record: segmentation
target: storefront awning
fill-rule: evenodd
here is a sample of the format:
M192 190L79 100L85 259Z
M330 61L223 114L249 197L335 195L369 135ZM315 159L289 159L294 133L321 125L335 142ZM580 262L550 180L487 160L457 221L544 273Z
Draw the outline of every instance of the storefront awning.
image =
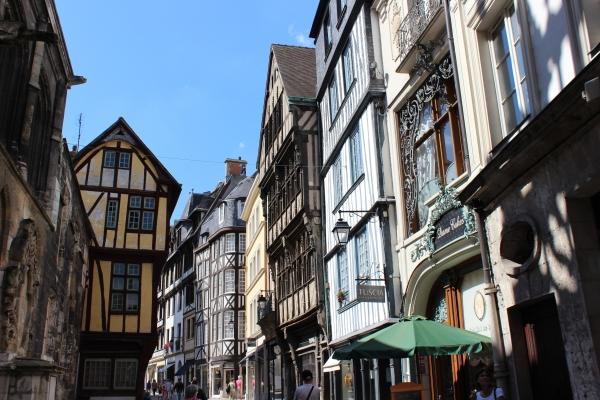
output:
M185 375L186 371L195 363L195 360L186 360L182 367L179 368L175 374L175 376Z
M335 359L332 355L323 365L323 372L334 372L340 370L340 360Z

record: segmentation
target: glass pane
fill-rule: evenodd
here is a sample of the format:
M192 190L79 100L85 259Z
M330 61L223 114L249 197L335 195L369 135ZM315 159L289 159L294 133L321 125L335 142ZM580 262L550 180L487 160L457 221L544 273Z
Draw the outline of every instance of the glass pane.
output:
M152 211L145 211L143 212L142 225L142 229L145 230L152 230L153 228L154 212Z
M521 88L523 97L525 103L523 109L524 107L525 114L529 114L531 112L530 105L527 81L523 80L521 84Z
M141 196L132 196L131 195L129 204L131 208L140 208L141 206Z
M501 62L505 56L509 54L509 43L505 25L504 22L498 29L494 35L493 40L493 45L496 63L497 64Z
M519 79L521 79L525 78L526 74L522 49L521 42L518 42L515 47L517 58L516 62L517 62L518 67L519 71Z
M114 168L115 164L116 155L115 151L106 151L104 154L104 167L113 168Z
M446 88L446 86L444 86L441 93L440 94L436 99L437 107L437 117L438 119L442 117L443 115L447 113L448 109L448 98Z
M428 131L433 128L433 117L432 108L430 103L424 103L420 116L420 125L419 132L415 140L419 140L422 135Z
M113 266L113 275L124 275L125 273L125 264L123 263L114 263Z
M514 8L511 8L508 13L510 19L511 29L513 37L513 41L515 42L519 40L521 36L521 34L519 22Z
M133 275L138 276L139 274L140 268L139 264L128 264L128 275Z
M123 307L123 294L121 293L113 293L111 297L111 310L114 311L122 311Z
M120 153L119 160L119 168L126 169L130 167L130 154L128 153Z
M498 81L500 92L500 97L502 101L511 96L515 88L515 81L513 73L512 61L510 57L507 57L503 63L499 65L497 70L498 74Z
M149 209L154 209L155 207L155 198L147 197L145 198L144 199L144 208Z
M136 293L134 294L127 294L126 301L126 311L136 312L139 308L138 298L138 294Z
M517 124L517 121L521 121L521 116L518 105L518 99L515 92L508 100L506 100L502 106L503 110L506 127L506 131L509 132L515 128Z
M140 290L139 289L139 278L128 278L127 281L127 290L136 291Z
M445 155L445 184L448 184L457 178L457 166L455 158L455 147L453 142L452 129L451 130L452 124L447 120L442 127Z
M122 277L113 277L112 282L112 289L115 290L123 290L124 288L124 278Z
M128 228L131 229L139 229L139 226L140 212L136 210L130 210L129 213L128 224Z
M416 172L417 182L419 189L417 202L418 204L419 224L420 228L426 224L428 213L428 208L425 204L425 201L438 191L437 174L437 161L435 143L435 136L431 134L416 150Z

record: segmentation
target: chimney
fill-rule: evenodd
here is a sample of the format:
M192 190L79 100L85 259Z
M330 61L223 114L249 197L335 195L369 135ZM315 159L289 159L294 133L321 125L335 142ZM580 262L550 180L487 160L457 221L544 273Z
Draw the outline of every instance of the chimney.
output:
M226 179L227 179L233 176L246 176L246 166L247 162L240 157L237 159L231 159L229 158L225 160L226 170Z

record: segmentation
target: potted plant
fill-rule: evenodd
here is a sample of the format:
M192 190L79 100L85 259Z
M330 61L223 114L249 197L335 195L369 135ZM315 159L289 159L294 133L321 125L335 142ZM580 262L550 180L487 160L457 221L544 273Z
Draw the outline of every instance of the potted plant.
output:
M337 299L340 304L344 302L347 298L348 292L341 289L339 289L336 295Z

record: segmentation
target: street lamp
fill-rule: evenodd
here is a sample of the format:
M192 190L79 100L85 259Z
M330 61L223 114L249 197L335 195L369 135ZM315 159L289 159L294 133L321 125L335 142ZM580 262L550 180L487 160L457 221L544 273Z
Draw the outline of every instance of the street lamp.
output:
M341 211L340 215L332 231L336 238L339 245L344 246L348 243L348 239L349 233L351 228L347 221L344 220L341 216Z

